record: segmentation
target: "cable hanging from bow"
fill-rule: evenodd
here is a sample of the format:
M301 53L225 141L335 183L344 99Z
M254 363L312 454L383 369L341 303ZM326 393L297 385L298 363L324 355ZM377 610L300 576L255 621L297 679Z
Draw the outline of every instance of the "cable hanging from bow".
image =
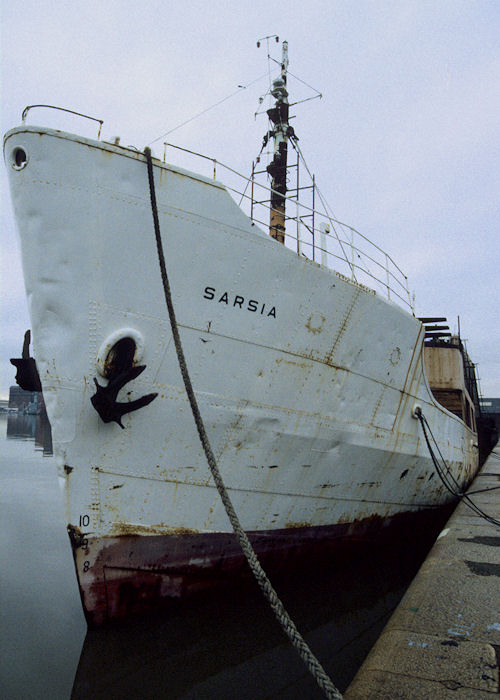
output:
M420 422L429 452L435 468L438 475L446 489L457 499L461 499L464 503L468 507L481 517L492 524L500 527L500 521L489 515L473 502L469 497L468 493L462 491L459 484L453 475L442 454L428 422L420 407L418 405L415 410L415 415ZM432 447L430 438L431 438L442 462L442 467ZM494 489L483 489L485 491Z

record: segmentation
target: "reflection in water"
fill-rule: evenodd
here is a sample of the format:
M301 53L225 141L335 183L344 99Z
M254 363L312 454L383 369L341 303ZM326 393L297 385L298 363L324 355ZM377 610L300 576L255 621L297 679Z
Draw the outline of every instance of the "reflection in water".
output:
M0 419L0 621L0 696L9 700L26 700L30 698L49 698L53 700L65 700L69 697L85 631L85 627L67 532L64 505L59 486L55 459L47 454L51 449L47 439L48 426L41 417L1 414ZM35 449L35 439L41 449Z
M30 439L35 441L35 448L42 450L44 455L52 455L52 443L51 428L45 411L37 415L33 415L21 413L9 414L7 420L7 439Z
M169 612L87 632L73 689L72 700L109 697L130 698L152 697L165 698L321 698L322 694L282 632L256 586L249 583L227 591L204 593L189 601L172 606ZM440 521L422 538L422 533L395 546L383 544L361 547L356 551L316 568L303 566L284 578L275 578L273 583L295 622L341 692L347 687L402 596L441 526Z
M4 459L0 470L3 524L0 536L3 557L0 584L3 599L1 641L5 653L0 656L8 698L44 697L65 700L73 682L72 698L218 698L319 698L323 696L281 630L256 587L250 583L223 590L207 592L185 602L174 604L160 615L139 618L101 630L87 632L74 678L84 625L54 461L35 454L30 439L47 454L50 450L50 428L41 416L6 415L8 441L1 446ZM444 511L436 520L410 532L397 545L391 541L349 551L320 564L310 562L272 580L296 624L340 690L345 690L405 591L448 515Z

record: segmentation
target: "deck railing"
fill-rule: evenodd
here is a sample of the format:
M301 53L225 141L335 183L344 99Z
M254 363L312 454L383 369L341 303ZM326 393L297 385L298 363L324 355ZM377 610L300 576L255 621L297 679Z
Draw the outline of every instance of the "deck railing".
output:
M27 105L22 113L22 123L25 124L27 116L30 110L37 108L45 108L54 110L81 117L85 119L93 121L99 123L97 138L99 141L103 124L103 120L69 109L53 105L43 104Z
M286 216L285 245L305 257L333 270L358 283L366 286L393 301L401 303L414 313L407 277L390 255L354 228L336 219L331 213L312 176L310 185L298 186L298 161L297 164L297 186L289 189L286 199ZM246 176L214 158L165 142L164 161L166 163L166 148L173 148L211 163L211 177L217 179L219 170L223 170L229 176L222 181L226 189L254 223L262 227L265 232L269 231L271 189L256 179L258 173L253 164L251 176ZM309 196L310 204L299 201L299 196L305 193ZM318 200L322 209L317 208Z
M414 307L408 287L407 277L391 256L355 229L335 218L317 187L314 176L305 168L312 184L299 185L300 150L297 145L292 144L297 152L297 163L290 165L290 170L295 170L296 186L289 186L286 198L285 245L289 248L296 250L297 254L308 258L378 292L408 307L414 314ZM257 171L253 163L250 178L215 159L194 151L169 143L164 143L164 162L166 162L166 148L173 148L212 163L212 178L217 179L217 167L221 168L233 178L234 184L224 182L226 189L255 224L260 225L265 232L269 231L271 188L259 182L256 176L266 174L266 169ZM100 135L103 120L68 109L46 104L27 105L22 114L23 125L30 110L36 108L48 108L78 116L98 123L98 140ZM310 197L310 206L298 198L304 195ZM322 207L321 211L317 206L317 199Z

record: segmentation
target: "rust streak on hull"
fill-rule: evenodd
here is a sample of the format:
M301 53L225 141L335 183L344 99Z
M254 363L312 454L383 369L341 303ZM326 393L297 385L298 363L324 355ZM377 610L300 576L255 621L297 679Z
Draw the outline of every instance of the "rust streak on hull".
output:
M75 538L71 538L83 605L89 626L96 627L111 621L162 607L173 599L184 598L204 589L243 581L252 576L233 533L189 533L150 536L127 535L89 539L80 544ZM443 508L396 515L387 520L376 516L359 521L323 527L299 527L282 530L247 533L263 565L269 574L277 574L290 570L305 560L316 566L335 557L351 556L358 546L385 538L389 541L415 539L428 522L443 517Z

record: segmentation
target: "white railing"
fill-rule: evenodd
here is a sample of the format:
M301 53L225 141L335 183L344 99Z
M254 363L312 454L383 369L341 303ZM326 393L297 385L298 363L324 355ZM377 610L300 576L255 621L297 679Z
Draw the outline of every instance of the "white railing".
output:
M358 283L373 289L389 299L407 306L414 313L407 277L389 254L355 229L333 217L327 204L318 189L313 176L311 185L290 188L286 201L286 220L285 245L305 257L333 270ZM244 175L214 158L165 142L164 162L166 162L166 147L174 148L187 154L210 162L212 166L210 176L216 179L218 167L229 175L222 183L252 221L268 232L269 226L271 189L257 181L254 165L250 177ZM299 201L298 196L305 191L311 200L310 206ZM319 210L316 205L318 198L323 210ZM298 165L297 161L297 178L298 182Z
M37 108L45 108L55 110L69 114L75 115L98 123L99 124L97 138L99 141L103 124L103 120L69 109L60 107L53 105L43 104L27 105L22 113L22 124L25 124L27 116L30 110Z

